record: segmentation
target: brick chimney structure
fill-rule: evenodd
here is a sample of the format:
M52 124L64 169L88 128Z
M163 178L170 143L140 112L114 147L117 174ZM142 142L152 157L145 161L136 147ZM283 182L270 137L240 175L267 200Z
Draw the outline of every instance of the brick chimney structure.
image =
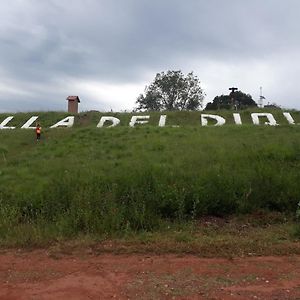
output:
M70 113L77 114L78 112L78 103L80 103L80 100L78 96L69 96L67 97L68 103L68 112Z

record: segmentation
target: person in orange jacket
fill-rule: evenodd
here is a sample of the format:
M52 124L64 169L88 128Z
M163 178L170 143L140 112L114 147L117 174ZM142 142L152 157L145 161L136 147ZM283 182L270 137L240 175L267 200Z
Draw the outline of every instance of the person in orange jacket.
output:
M36 137L37 141L39 141L41 137L41 129L42 129L39 123L38 125L37 123L36 127L35 132L36 130Z

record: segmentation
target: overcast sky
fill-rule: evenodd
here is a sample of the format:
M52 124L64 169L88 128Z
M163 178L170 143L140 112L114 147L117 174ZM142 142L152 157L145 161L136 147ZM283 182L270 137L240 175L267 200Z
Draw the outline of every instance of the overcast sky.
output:
M275 102L283 107L300 109L300 0L117 0L0 0L0 112L51 110L66 110L66 99L67 95L79 95L82 101L80 109L85 110L117 111L130 110L134 107L136 98L154 78L156 73L169 70L181 70L185 73L192 71L199 77L206 94L206 102L211 101L216 95L227 94L229 87L236 86L244 92L252 95L254 100L258 100L261 85L267 102Z

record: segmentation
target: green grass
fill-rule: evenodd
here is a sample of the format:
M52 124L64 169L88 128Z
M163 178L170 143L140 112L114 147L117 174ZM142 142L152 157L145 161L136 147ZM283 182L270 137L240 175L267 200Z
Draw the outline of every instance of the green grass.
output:
M62 113L38 113L18 114L12 124L19 127L32 115L40 115L43 130L41 143L35 142L34 131L17 129L0 131L0 244L32 244L60 239L75 239L83 235L102 237L125 236L133 232L159 232L168 222L180 224L197 220L204 216L211 215L220 217L251 213L263 210L294 214L300 199L300 127L283 125L278 127L254 126L248 123L243 126L230 125L219 128L214 127L204 128L199 125L200 112L168 113L168 124L186 125L179 128L157 128L160 113L151 114L150 125L133 128L127 127L132 114L119 114L122 126L111 129L96 129L101 113L81 113L76 119L76 123L73 129L47 129L68 114ZM189 243L190 237L178 235L176 241ZM250 121L249 112L245 112L242 118ZM231 113L219 112L231 120ZM280 116L281 112L277 112L280 123L284 124ZM297 121L299 112L292 114Z

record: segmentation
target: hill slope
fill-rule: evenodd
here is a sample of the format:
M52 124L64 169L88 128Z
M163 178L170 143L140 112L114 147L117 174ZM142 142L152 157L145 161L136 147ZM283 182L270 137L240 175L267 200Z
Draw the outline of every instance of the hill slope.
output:
M248 125L242 126L230 125L222 127L200 127L199 122L199 113L168 113L171 124L187 124L181 128L157 127L160 114L150 114L155 126L147 125L129 129L128 124L132 114L117 115L124 125L116 128L96 128L100 114L95 112L81 114L76 120L74 128L47 129L67 114L59 113L29 114L17 114L14 123L17 127L33 115L39 115L44 128L41 142L36 142L33 130L0 130L0 233L4 239L23 230L26 226L51 233L55 236L75 236L80 233L92 233L109 234L131 230L149 230L159 227L163 220L194 220L204 215L224 216L230 214L246 213L264 209L276 211L294 212L300 199L300 126L281 126L273 127ZM249 119L249 111L242 118ZM277 111L279 119L282 113ZM294 118L300 117L295 113ZM2 120L7 116L1 115Z

